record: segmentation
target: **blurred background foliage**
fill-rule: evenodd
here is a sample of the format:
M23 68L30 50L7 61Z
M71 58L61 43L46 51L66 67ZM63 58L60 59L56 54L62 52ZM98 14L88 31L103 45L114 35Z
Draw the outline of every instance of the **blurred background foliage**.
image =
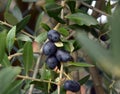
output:
M74 59L74 62L69 62L64 65L64 72L73 79L77 81L82 85L80 90L81 91L75 94L120 94L120 51L119 53L120 46L120 31L119 33L120 27L120 1L118 0L0 0L0 94L57 94L58 91L52 87L57 81L59 77L59 73L54 72L56 71L51 70L46 67L45 58L46 58L42 53L41 49L43 45L47 39L47 32L57 26L57 30L61 35L61 43L55 44L59 47L61 47L70 52ZM64 90L61 84L61 94L72 94ZM67 78L64 75L63 78Z

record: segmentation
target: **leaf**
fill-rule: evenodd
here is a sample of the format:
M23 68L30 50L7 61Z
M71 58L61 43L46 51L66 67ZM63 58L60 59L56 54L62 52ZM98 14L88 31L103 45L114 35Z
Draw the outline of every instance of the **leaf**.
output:
M21 0L24 2L36 2L38 0Z
M6 44L4 41L6 41L6 33L7 32L4 31L0 32L0 45L1 43L0 48L0 63L3 59L5 54L5 50Z
M4 13L5 20L6 20L9 24L14 25L18 23L18 21L16 17L12 14L7 11Z
M68 30L62 27L57 30L61 33L59 34L61 34L66 37L70 34L69 33Z
M37 21L35 27L35 32L36 32L40 29L40 25L43 17L44 16L44 12L40 13L37 19Z
M79 84L82 85L88 81L90 77L90 75L88 75L84 77L77 82L81 83Z
M29 21L31 16L29 15L25 16L19 23L17 23L16 27L17 25L16 31L17 33L21 31L19 30L22 30L26 25Z
M120 36L119 38L120 31L119 33L120 28L119 23L120 25L120 20L118 19L120 14L120 6L117 6L117 7L114 12L112 16L112 17L109 18L110 22L111 30L111 40L112 44L111 42L112 52L115 58L116 62L118 62L119 64L120 59L120 55L119 51L120 47Z
M6 67L11 66L10 61L9 62L7 54L2 55L5 57L3 59L1 63L0 61L0 63L3 64L1 65Z
M74 0L70 0L66 2L70 9L73 14L75 11L76 2Z
M24 60L23 64L24 62L24 67L26 75L27 75L29 70L32 68L33 64L33 54L32 43L30 42L26 42L23 48L24 48L23 53L23 62Z
M47 24L43 23L40 24L42 28L43 28L47 31L51 30L50 29L50 28Z
M9 67L2 69L0 72L0 84L1 82L0 87L0 94L7 94L3 92L9 91L7 90L9 86L10 86L13 81L15 81L16 76L20 73L21 70L20 67ZM7 76L7 77L6 78L6 76ZM3 87L3 85L4 85L4 86Z
M93 17L86 14L80 13L73 13L75 14L68 15L67 18L72 21L79 25L84 25L88 26L93 25L97 25L98 24L97 20L93 18Z
M114 76L119 77L120 77L120 65L119 65L116 63L115 62L113 59L114 59L113 56L110 51L109 51L102 47L99 43L89 39L86 33L85 33L81 31L82 32L78 32L76 36L76 37L84 50L89 56L89 57L95 61L96 61L96 66L103 70L104 71L111 74L114 74Z
M7 35L6 40L6 44L9 54L13 46L15 39L16 30L16 26L15 26L11 28Z
M44 8L50 17L58 16L60 13L62 8L63 7L55 3L47 3L44 7Z
M47 32L43 32L39 34L35 39L36 42L40 43L44 42L47 38Z
M22 18L22 14L18 6L14 6L13 10L12 11L13 15L17 18L18 21L22 20L23 16Z
M9 11L10 3L11 5L12 0L8 0L7 2L6 9L5 11Z
M17 40L26 41L32 42L32 40L29 36L22 34L18 34L17 39Z
M94 67L94 65L86 63L74 62L70 62L66 65L69 66L83 67Z
M17 80L12 83L11 84L5 93L6 94L19 94L21 87L21 83L22 85L23 80Z
M45 64L40 71L41 79L44 80L44 79L47 80L51 79L52 73L51 75L51 71L46 69Z

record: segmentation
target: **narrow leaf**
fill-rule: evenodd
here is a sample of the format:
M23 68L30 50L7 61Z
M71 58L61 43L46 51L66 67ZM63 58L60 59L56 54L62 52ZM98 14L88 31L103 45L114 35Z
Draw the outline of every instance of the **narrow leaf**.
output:
M85 82L87 82L90 77L90 75L88 75L84 77L78 81L82 86Z
M1 82L0 87L0 94L7 94L3 92L6 92L8 88L15 79L18 74L19 74L21 70L20 67L9 67L2 69L0 72L0 84ZM6 76L7 76L7 77L6 78ZM4 85L4 86L3 87L3 85Z
M26 41L32 42L32 40L29 36L22 34L18 34L17 39L17 40Z
M0 31L0 45L1 43L0 48L0 63L3 59L5 54L5 47L6 43L3 41L6 41L6 32L2 31L1 33Z
M47 24L43 23L41 23L41 27L45 29L47 31L51 30L50 29L50 28Z
M7 35L6 42L6 44L9 54L13 46L15 39L16 30L16 26L15 26L11 28Z
M7 67L11 65L9 59L8 61L8 57L7 54L2 55L5 57L3 58L2 62L0 62L2 65L3 66Z
M94 65L86 63L74 62L70 62L66 65L69 66L83 67L94 67Z
M30 42L26 42L24 46L23 55L24 67L26 75L27 75L29 70L32 68L33 64L33 54L32 43Z
M36 2L38 0L21 0L24 2Z
M14 25L18 23L18 21L16 17L12 14L7 11L4 13L5 20L6 20L9 24Z
M25 17L18 23L17 23L16 27L17 25L16 31L17 33L21 31L19 30L22 30L26 25L29 21L30 19L30 15L28 15Z
M43 32L39 34L35 39L36 42L40 43L44 42L47 38L47 32Z
M75 12L76 2L77 1L71 0L70 0L66 2L70 9L73 14Z
M97 25L98 23L96 19L95 19L91 16L86 14L80 13L76 13L72 14L66 17L69 19L79 25L84 25L88 26L93 25Z

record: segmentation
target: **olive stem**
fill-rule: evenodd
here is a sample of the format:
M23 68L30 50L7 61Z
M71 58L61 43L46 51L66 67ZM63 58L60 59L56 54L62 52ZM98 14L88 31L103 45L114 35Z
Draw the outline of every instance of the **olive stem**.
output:
M61 61L61 65L59 77L58 88L58 94L60 94L60 88L61 82L63 71L63 63Z
M14 26L12 25L11 25L6 22L0 21L0 23L7 26L12 28ZM33 36L26 32L22 30L21 31L22 33L32 38L33 39L35 39L34 36Z
M19 78L26 79L35 81L40 82L50 83L58 85L56 84L58 83L51 81L46 80L36 79L28 76L18 75L16 76Z

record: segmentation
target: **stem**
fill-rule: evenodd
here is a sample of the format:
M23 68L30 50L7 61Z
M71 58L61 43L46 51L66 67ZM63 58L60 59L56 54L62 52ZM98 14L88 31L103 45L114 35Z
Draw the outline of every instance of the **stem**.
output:
M60 73L59 76L58 89L58 94L60 94L60 87L62 78L63 68L63 63L61 63Z
M106 16L110 16L110 15L94 7L86 3L81 1L81 4L97 12L101 14Z
M22 30L21 31L22 33L32 38L33 40L34 38L35 37L26 32ZM1 21L0 22L0 23L7 26L12 28L13 26L5 22Z
M58 84L56 82L45 80L36 79L28 76L18 75L16 76L19 78L26 79L35 81L39 82L43 82L47 83Z

